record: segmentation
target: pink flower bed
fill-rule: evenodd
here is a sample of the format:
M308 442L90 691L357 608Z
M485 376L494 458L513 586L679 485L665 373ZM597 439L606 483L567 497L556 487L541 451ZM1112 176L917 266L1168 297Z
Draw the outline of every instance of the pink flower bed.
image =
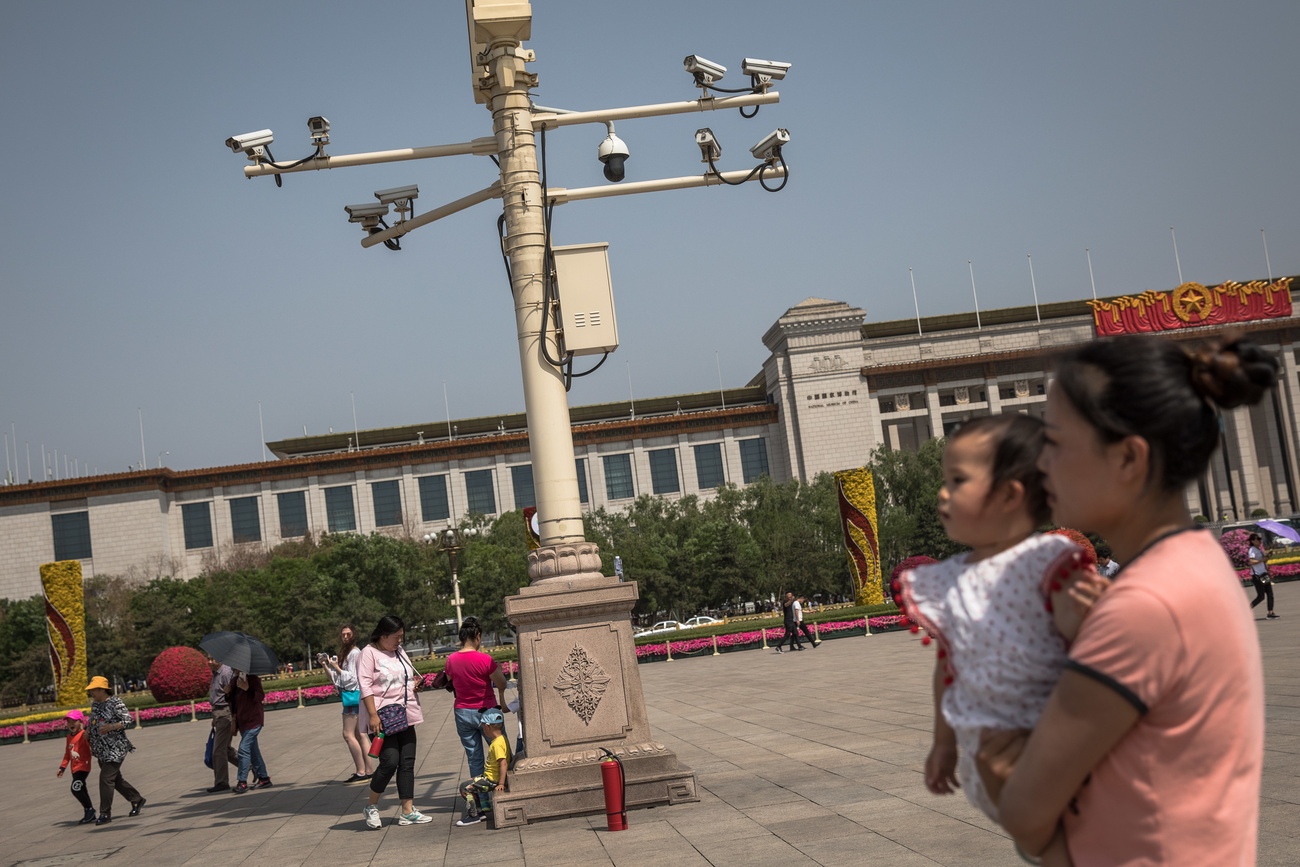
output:
M899 625L900 616L871 617L866 623L863 619L817 624L817 634L832 633L865 628L867 626L878 629L890 628ZM778 641L784 634L784 628L768 628L763 630L716 636L718 650L761 643L764 633L769 641ZM711 652L714 646L714 637L671 641L671 653L685 655L706 651ZM669 643L637 646L636 652L637 658L667 656Z
M20 724L16 726L6 726L0 727L0 738L4 738L21 737L23 734L23 728Z
M187 703L183 705L174 705L142 709L138 713L140 721L149 721L171 719L190 716L190 707Z

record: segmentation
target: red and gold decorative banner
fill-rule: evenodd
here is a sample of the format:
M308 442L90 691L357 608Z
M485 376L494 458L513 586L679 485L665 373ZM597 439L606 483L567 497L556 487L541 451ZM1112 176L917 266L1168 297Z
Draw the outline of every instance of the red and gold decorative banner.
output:
M47 629L58 704L65 706L79 706L85 703L85 686L87 682L86 641L84 607L84 594L80 561L70 560L41 565L40 574L43 587Z
M532 507L526 507L523 511L523 517L526 529L528 549L533 550L541 547L536 515L536 508Z
M1185 283L1169 292L1150 291L1134 296L1125 296L1109 301L1087 301L1093 310L1096 333L1103 336L1173 330L1191 327L1224 324L1290 316L1292 312L1290 289L1291 278L1283 278L1273 282L1257 281L1246 284L1227 282L1210 289L1198 283Z
M850 568L856 589L857 605L882 604L884 600L877 528L876 501L872 471L868 468L835 472L842 527Z

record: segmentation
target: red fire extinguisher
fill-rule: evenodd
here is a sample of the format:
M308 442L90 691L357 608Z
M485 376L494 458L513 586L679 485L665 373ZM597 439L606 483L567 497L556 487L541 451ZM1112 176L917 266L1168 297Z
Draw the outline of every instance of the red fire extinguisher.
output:
M625 799L625 778L621 760L607 749L599 748L608 758L601 763L602 782L607 816L607 830L612 831L626 830L628 826Z

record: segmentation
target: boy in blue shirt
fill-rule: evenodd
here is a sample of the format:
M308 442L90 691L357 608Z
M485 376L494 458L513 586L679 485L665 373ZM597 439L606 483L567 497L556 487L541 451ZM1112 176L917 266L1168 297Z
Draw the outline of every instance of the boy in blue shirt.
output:
M504 733L504 717L500 710L490 709L481 713L480 724L488 746L483 774L461 784L459 790L466 801L466 813L457 823L458 827L476 824L486 819L487 804L480 804L479 795L492 791L505 792L507 773L512 754Z

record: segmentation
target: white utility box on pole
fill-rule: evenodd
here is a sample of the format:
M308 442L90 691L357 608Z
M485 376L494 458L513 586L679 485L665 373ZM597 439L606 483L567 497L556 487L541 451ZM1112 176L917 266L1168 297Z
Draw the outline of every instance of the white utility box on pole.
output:
M566 352L579 356L612 352L619 347L608 258L608 242L552 247L556 278L556 288L560 304L560 318L563 328L563 345Z

